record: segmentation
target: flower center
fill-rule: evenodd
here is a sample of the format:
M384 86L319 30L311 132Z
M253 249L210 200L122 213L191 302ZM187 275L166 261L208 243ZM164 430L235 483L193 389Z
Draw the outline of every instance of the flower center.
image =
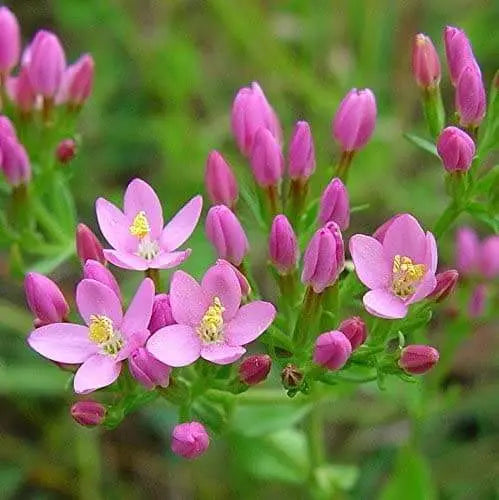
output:
M151 260L155 258L159 254L160 248L158 243L154 240L150 240L147 236L141 240L138 246L137 254L147 260Z
M120 351L123 346L123 341L120 333L114 330L113 323L111 319L103 315L90 315L89 334L89 339L100 346L105 354L115 355Z
M426 272L426 266L423 264L414 264L412 260L406 256L395 255L393 262L392 273L393 271L392 288L393 292L398 296L402 298L406 298L415 292L415 287L421 280Z
M224 323L222 314L225 310L219 298L215 297L212 304L208 308L197 328L198 335L203 342L209 344L221 341L223 337L223 325Z
M150 233L150 227L149 222L144 211L138 212L129 228L130 234L139 238L142 239Z

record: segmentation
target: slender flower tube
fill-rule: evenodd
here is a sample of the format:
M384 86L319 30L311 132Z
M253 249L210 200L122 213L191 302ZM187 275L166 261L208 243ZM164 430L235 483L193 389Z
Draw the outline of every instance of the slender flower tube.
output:
M58 162L62 164L66 164L70 162L75 157L77 148L76 142L72 139L63 139L58 145L56 149L55 155Z
M455 99L455 103L456 109L459 115L460 124L465 127L475 128L479 126L485 115L486 109L486 96L485 89L483 84L481 72L477 64L471 64L464 67L458 80L456 88Z
M399 365L403 370L412 375L420 375L425 373L432 369L435 366L439 359L439 352L433 347L426 345L409 345L402 349Z
M290 178L293 180L299 179L304 180L308 179L313 173L316 167L315 150L312 133L309 124L305 121L298 121L295 126L289 147L288 158L288 169Z
M144 348L140 347L131 354L128 360L128 364L130 372L135 379L146 388L150 390L157 386L167 387L169 383L169 375L171 371L170 367L162 363L156 359Z
M257 355L249 356L242 361L239 367L239 377L242 382L248 385L255 385L265 380L270 372L272 361L271 356L264 354L259 354Z
M284 172L284 162L280 145L270 131L266 128L260 127L257 131L255 135L251 151L250 160L253 173L257 183L263 188L277 185L280 181Z
M190 249L182 251L176 251L190 236L194 230L199 219L202 207L202 197L198 195L192 199L163 227L163 211L157 195L147 183L139 179L134 179L127 187L124 197L124 208L123 212L105 199L99 198L96 203L97 218L102 234L113 248L104 250L104 257L111 263L121 268L142 271L149 269L166 269L174 267L186 260L190 254Z
M247 237L237 217L229 208L224 205L218 205L210 208L206 217L205 228L207 237L215 249L218 257L224 259L237 266L239 266L247 253L249 246Z
M150 322L148 328L151 333L154 333L158 330L166 326L172 325L176 322L173 317L172 312L169 296L166 294L157 294L154 299L152 313Z
M0 134L0 151L1 155L0 159L1 163L0 166L5 175L7 181L11 186L16 187L22 184L27 184L31 179L32 174L31 167L28 156L24 147L15 137Z
M104 421L107 411L103 405L95 401L89 401L79 401L72 405L71 410L71 415L76 422L81 425L87 427L92 427L100 425Z
M439 136L437 144L437 150L439 155L446 170L450 172L457 172L455 171L465 172L469 170L475 153L475 145L473 140L467 133L456 127L451 126L444 129Z
M302 283L310 286L316 294L323 292L325 288L333 285L338 278L344 267L344 244L340 229L337 224L333 222L329 222L323 227L316 231L309 243L303 257L304 264L301 279Z
M441 68L438 54L431 39L427 36L420 33L415 36L413 44L412 61L412 69L414 77L418 85L424 89L432 88L438 86L441 76Z
M121 301L122 299L120 289L118 283L112 273L108 269L108 268L98 261L89 259L85 263L83 269L83 275L85 279L92 279L98 281L103 284L109 287L116 295Z
M340 178L334 178L325 189L320 200L319 219L320 224L323 225L331 221L335 222L343 232L348 228L350 221L350 208L348 191Z
M182 271L176 271L173 276L170 288L170 300L173 317L177 324L164 327L152 335L147 344L147 348L154 357L172 367L188 366L200 357L215 364L229 364L240 358L247 351L243 346L253 341L261 335L273 321L276 311L272 303L261 301L249 302L241 307L241 288L235 272L227 265L215 265L208 270L199 285L190 275Z
M31 272L25 276L24 286L27 302L29 307L37 319L37 323L44 325L47 324L56 323L64 321L69 313L69 307L59 287L51 280L42 274Z
M455 259L458 272L464 276L468 276L477 271L480 249L480 243L478 237L474 231L474 230L468 227L462 227L457 231L456 236Z
M482 275L483 276L488 279L495 279L499 274L499 235L495 235L487 238L483 241L481 245L478 263L479 269Z
M373 237L359 234L353 236L350 240L350 251L355 266L355 270L360 281L370 289L363 297L364 306L369 313L376 316L389 319L402 318L406 316L408 311L408 306L425 298L433 291L436 285L437 249L435 239L431 232L425 233L415 218L408 214L403 214L392 221L385 233L382 243Z
M57 104L67 103L71 106L78 108L83 105L90 95L92 91L94 76L94 68L95 64L91 54L84 54L74 63L66 68L64 72L59 90L56 98Z
M339 325L338 330L342 332L346 336L350 342L352 350L357 349L360 345L364 343L367 337L367 329L365 323L360 317L356 316L345 320Z
M2 6L0 10L0 81L19 63L21 41L20 28L16 16L6 7Z
M206 162L205 181L206 190L212 202L216 204L223 204L234 209L238 196L238 187L236 179L229 165L218 151L211 151Z
M440 273L436 275L436 284L435 288L429 297L437 302L441 302L454 292L458 282L459 274L456 270L452 269Z
M293 272L296 268L298 257L298 245L296 236L292 227L285 215L280 214L274 218L270 232L269 241L269 255L272 262L280 274L287 274Z
M375 127L377 113L375 96L370 89L354 89L350 90L341 103L337 111L333 121L332 128L333 135L336 140L341 146L343 151L348 152L356 151L364 147L371 137Z
M444 39L447 62L452 84L456 86L463 70L468 64L472 63L476 64L471 45L464 31L463 31L458 28L447 26L444 31Z
M335 330L321 334L316 341L313 356L314 362L333 371L341 369L345 364L352 352L352 348L350 340L340 331Z
M282 143L282 133L280 124L276 114L268 102L262 90L257 82L253 82L250 87L244 87L238 91L232 106L232 114L231 119L232 131L240 150L245 156L249 156L252 150L254 138L258 129L262 127L268 129L275 138L278 143Z
M106 263L102 246L96 236L89 227L82 223L79 223L76 230L76 246L77 254L81 260L83 265L88 259L96 260L102 264Z
M195 421L187 423L183 423L175 426L172 433L171 446L173 453L187 459L194 459L205 453L209 446L210 442L210 438L203 425L198 422Z

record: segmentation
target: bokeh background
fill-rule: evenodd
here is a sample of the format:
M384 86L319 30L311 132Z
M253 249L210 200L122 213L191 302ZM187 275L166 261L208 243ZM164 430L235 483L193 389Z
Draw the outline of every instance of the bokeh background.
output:
M442 53L441 31L446 24L458 25L468 32L488 83L497 67L499 3L491 0L236 0L15 0L5 2L20 18L25 41L40 27L57 31L71 60L82 52L91 52L96 61L95 91L82 113L80 126L82 145L71 167L80 220L95 228L94 199L102 195L120 203L122 189L136 175L154 184L169 215L194 194L203 191L204 162L210 149L222 150L241 176L247 171L229 132L230 103L238 88L258 79L279 115L288 138L296 119L309 120L316 140L318 167L313 183L316 195L329 179L336 151L330 136L330 122L340 98L353 86L373 88L378 100L379 120L373 141L357 156L348 181L353 205L369 204L369 209L355 214L348 234L371 231L395 212L411 211L430 228L447 203L439 161L404 140L403 131L425 134L416 87L409 72L412 35L421 31L431 36ZM258 407L243 408L207 455L194 463L179 460L169 453L169 433L176 415L162 400L127 419L119 429L108 433L79 428L69 417L68 409L74 397L62 372L27 349L24 340L31 324L20 282L9 277L5 255L0 260L0 498L44 499L61 498L105 499L142 498L202 499L307 498L302 482L304 448L299 434L288 430L308 409L292 399L264 415ZM330 458L337 467L338 497L364 499L494 499L499 495L499 422L498 304L489 304L488 317L472 321L461 314L470 289L464 282L460 292L430 323L430 341L449 353L423 386L389 383L383 393L375 386L343 390L324 406L327 423L325 438ZM198 275L213 257L200 228L192 239L193 254L186 267ZM80 271L75 258L58 268L54 275L70 296ZM264 236L253 233L254 267L264 273ZM453 264L453 234L449 232L440 249L442 266ZM265 447L276 431L282 434L280 442L288 444L279 456ZM452 93L446 77L442 82L447 109L451 109ZM482 236L491 233L489 228L472 223ZM131 290L138 280L125 284Z

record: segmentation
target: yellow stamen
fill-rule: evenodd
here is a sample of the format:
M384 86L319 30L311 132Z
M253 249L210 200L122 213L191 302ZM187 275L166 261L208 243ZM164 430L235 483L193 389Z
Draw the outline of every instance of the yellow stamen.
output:
M129 228L130 234L137 237L141 239L148 235L150 232L150 227L149 222L144 211L138 212Z
M113 324L111 320L107 317L102 315L91 315L90 318L89 332L89 336L90 340L98 344L102 344L110 340L113 335Z
M222 305L219 298L215 297L213 300L213 304L209 306L200 323L197 329L197 333L204 342L211 343L219 341L222 335L222 328L224 323L223 318L223 313L225 309Z
M414 264L411 258L405 256L395 255L392 269L393 275L392 288L395 294L402 298L406 298L414 293L416 284L421 280L426 272L426 266L423 264Z

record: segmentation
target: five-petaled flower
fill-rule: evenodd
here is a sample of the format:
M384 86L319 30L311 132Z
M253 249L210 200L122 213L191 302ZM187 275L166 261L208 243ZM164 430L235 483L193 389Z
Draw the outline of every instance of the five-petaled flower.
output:
M141 284L124 315L119 298L111 288L93 279L84 279L77 285L76 300L79 312L86 325L66 323L55 323L41 327L33 331L28 338L28 344L37 352L47 358L60 363L81 364L74 378L74 388L76 393L87 393L112 384L120 374L122 362L126 359L138 348L143 346L149 335L147 328L151 317L154 295L154 285L151 279L145 278Z
M402 214L392 220L383 234L377 238L359 234L352 237L350 241L350 250L358 278L371 290L362 297L364 304L368 312L376 316L391 319L405 317L408 311L408 306L425 298L432 292L436 285L435 275L437 264L437 249L435 239L431 232L425 233L415 218L408 214Z
M198 195L191 199L163 228L163 216L161 204L154 190L145 182L139 179L134 179L127 187L124 197L124 212L103 198L99 198L96 203L96 210L98 222L102 233L113 249L104 250L105 258L114 265L122 268L142 271L150 268L157 269L165 269L175 267L187 259L190 254L190 249L182 251L176 251L190 236L196 227L202 208L202 197Z
M167 365L175 367L185 366L194 362L200 357L217 364L229 364L240 358L247 350L242 346L251 342L261 335L273 321L276 311L272 303L261 301L251 302L241 307L241 288L235 272L228 262L220 262L208 269L200 285L188 274L182 271L176 271L172 279L169 296L173 317L177 324L164 327L152 335L147 343L147 348L153 356Z

